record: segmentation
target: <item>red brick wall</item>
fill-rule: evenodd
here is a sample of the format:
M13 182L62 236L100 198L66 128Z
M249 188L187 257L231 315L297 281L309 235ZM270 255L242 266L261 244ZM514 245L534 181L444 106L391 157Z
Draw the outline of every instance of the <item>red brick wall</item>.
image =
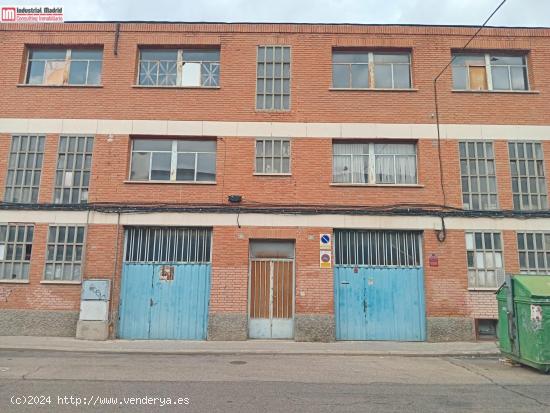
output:
M324 122L434 123L433 78L450 61L452 49L461 48L473 33L474 28L277 25L157 25L123 23L118 44L118 56L114 55L114 24L26 25L5 25L3 33L3 58L0 62L0 82L3 86L3 97L0 108L3 117L72 118L277 121ZM550 86L548 75L550 46L547 40L549 29L484 29L470 45L471 49L494 50L521 50L529 52L531 89L537 93L464 93L451 91L451 69L445 72L439 82L439 100L442 123L526 124L544 124L550 103L544 96ZM137 45L193 46L212 45L221 46L221 88L216 90L135 88ZM412 50L413 62L412 74L414 91L396 92L374 91L331 91L331 48L344 46L374 48L408 48ZM103 88L20 87L26 45L104 45ZM268 113L255 111L256 46L262 44L282 44L292 46L292 110L288 113Z

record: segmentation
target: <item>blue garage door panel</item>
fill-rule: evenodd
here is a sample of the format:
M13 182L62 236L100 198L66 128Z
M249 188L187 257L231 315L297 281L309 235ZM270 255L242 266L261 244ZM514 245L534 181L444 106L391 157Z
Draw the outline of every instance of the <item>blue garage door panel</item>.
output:
M423 275L423 268L393 268L336 266L335 271L335 290L336 334L338 340L379 340L422 341L426 339Z
M130 339L178 339L201 340L206 339L207 329L208 309L210 290L210 264L165 264L174 268L174 275L172 280L161 280L161 264L128 264L124 264L122 284L120 312L119 337Z
M202 340L206 339L208 308L208 300L210 288L210 264L186 264L184 265L175 265L174 280L170 281L161 281L159 276L154 277L153 302L151 309L150 338L159 339L189 339ZM160 272L160 266L157 266L156 274Z
M118 335L120 338L143 339L149 339L150 300L152 295L152 283L153 265L129 264L123 266L121 294Z

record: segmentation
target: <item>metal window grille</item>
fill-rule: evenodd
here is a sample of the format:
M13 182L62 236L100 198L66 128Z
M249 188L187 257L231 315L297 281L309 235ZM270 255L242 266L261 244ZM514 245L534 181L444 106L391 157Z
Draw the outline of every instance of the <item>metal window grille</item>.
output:
M509 153L512 182L512 189L514 209L519 210L540 210L548 208L546 183L544 167L544 158L541 143L537 142L509 142Z
M6 181L5 197L4 198L5 202L26 203L36 203L38 199L40 181L45 141L45 136L13 136L12 139L8 165L8 171Z
M257 76L256 99L256 108L262 110L289 110L290 108L291 51L290 47L286 46L259 46L257 50Z
M416 143L377 144L373 143L339 143L333 143L333 182L338 183L369 184L417 184L417 170Z
M550 233L546 232L518 232L517 235L518 251L520 267L521 272L526 273L550 274Z
M256 139L256 173L267 174L290 173L290 140L286 139Z
M29 276L29 269L32 251L32 245L34 229L34 225L18 224L0 224L0 279L7 280L28 280Z
M377 53L366 51L353 51L335 50L332 55L333 67L333 88L358 89L411 89L410 61L410 52L402 52Z
M493 146L493 142L475 142L460 142L459 145L463 204L465 209L476 210L485 210L498 209L498 204L495 163Z
M49 228L44 277L45 280L74 281L80 281L82 273L82 266L85 237L85 226L56 226L49 226Z
M59 204L71 204L84 203L88 201L88 194L93 148L93 137L77 136L60 136L54 193L54 203Z
M174 87L178 86L189 87L219 87L220 65L220 51L215 49L144 49L140 51L140 56L138 76L138 84L146 86L161 86Z
M131 227L126 229L126 240L125 261L136 263L209 263L211 260L211 228L190 228L176 227L172 228L152 227Z
M335 265L365 266L380 267L418 267L422 266L421 250L422 238L421 232L411 231L385 231L367 230L363 231L351 230L335 230L334 236L335 242Z
M466 240L467 260L468 272L468 280L469 288L474 289L494 289L499 287L504 280L504 266L502 242L500 233L496 232L468 232L465 234Z

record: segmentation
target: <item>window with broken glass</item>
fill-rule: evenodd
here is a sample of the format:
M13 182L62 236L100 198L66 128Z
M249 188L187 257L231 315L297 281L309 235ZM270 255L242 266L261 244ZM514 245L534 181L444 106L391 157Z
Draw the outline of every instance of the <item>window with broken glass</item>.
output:
M290 174L290 140L286 139L256 139L256 174Z
M34 229L34 225L18 224L0 224L0 280L28 280L29 276L29 270L32 252L32 246Z
M417 184L416 144L412 143L333 143L333 183L365 184Z
M453 87L456 90L479 90L512 91L523 91L529 89L526 56L517 55L485 54L454 54L452 65Z
M54 192L54 203L59 204L71 204L86 203L88 200L88 194L92 159L93 145L93 137L89 136L60 136Z
M540 142L509 142L509 155L512 185L513 204L515 210L542 210L548 208L547 197L547 191L544 166L544 159L543 150Z
M138 81L138 85L147 86L180 87L219 87L220 65L220 51L215 49L142 49L140 52Z
M459 143L461 174L461 178L464 208L472 210L489 210L498 208L495 164L493 146L493 142L480 142L470 141Z
M101 80L103 50L98 49L33 49L29 51L26 81L27 84L38 85L101 85Z
M132 143L132 155L130 173L130 181L162 181L185 182L215 182L216 172L216 140L195 140L187 139L183 140L153 139L134 139Z
M48 281L81 281L83 253L85 234L85 226L79 226L51 225L49 227L45 268L44 279Z
M504 264L501 234L497 232L465 232L466 241L468 276L468 284L470 289L494 289L499 287L503 281L504 277Z
M18 203L36 203L38 199L40 181L44 152L45 136L16 136L12 137L11 147L9 157L4 201Z
M550 232L518 232L517 237L520 271L523 273L550 274Z
M358 51L345 51L335 50L332 55L333 63L333 88L354 89L411 89L410 61L410 52L380 52Z
M291 56L291 48L287 46L259 46L257 49L257 74L256 97L256 109L263 110L290 110L290 104Z

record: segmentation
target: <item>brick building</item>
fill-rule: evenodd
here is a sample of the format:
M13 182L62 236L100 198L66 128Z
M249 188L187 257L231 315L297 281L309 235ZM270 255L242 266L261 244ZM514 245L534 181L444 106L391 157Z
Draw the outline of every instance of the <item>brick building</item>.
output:
M62 24L2 25L0 140L0 334L76 335L83 280L108 279L111 283L108 324L111 337L209 339L285 338L299 340L439 340L472 339L493 326L497 308L494 292L507 272L550 273L550 218L547 201L550 154L549 100L550 28L485 28L465 52L461 49L476 28L465 27L290 24L68 23ZM433 79L454 56L453 63L438 81L440 140L435 123Z

